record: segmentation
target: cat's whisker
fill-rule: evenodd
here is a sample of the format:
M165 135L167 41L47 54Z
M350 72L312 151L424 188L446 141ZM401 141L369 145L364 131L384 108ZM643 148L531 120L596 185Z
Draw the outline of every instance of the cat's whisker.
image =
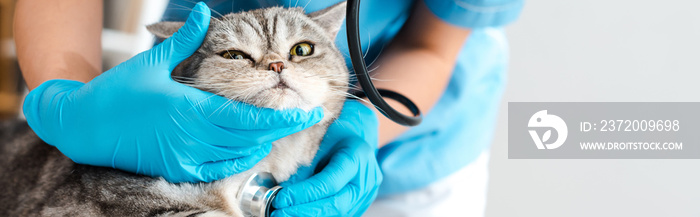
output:
M216 86L223 87L230 86L229 84L223 83L210 83L206 82L194 81L181 80L173 79L174 81L188 85L193 86L202 86L206 87L211 86Z
M171 79L174 81L181 83L187 84L189 82L196 82L192 80L187 80L179 79L175 78L177 79Z
M196 81L190 80L191 81L186 80L172 79L175 81L179 83L186 84L197 84Z
M222 84L210 84L195 82L179 82L185 84L189 86L204 87L230 87L230 85Z
M331 123L332 125L335 124L336 125L340 125L342 129L343 128L347 128L346 127L342 122L339 121L335 121Z
M343 83L349 83L344 79L336 79L332 77L315 77L317 78L324 79L329 81L333 81ZM305 78L309 78L311 77L307 77Z
M234 100L228 99L227 100L227 101L220 106L220 107L215 110L210 114L209 115L208 117L210 117L218 112L222 112L224 110L222 109L228 106L233 104L230 103ZM230 111L230 110L231 109L227 110ZM235 107L234 108L235 110Z
M373 105L370 101L363 98L360 98L352 94L346 92L338 91L332 91L330 92L338 95L345 96L345 97L355 99L368 104ZM378 110L383 113L385 111L380 108L374 107Z
M367 65L367 67L371 67L379 58L383 52L383 51L386 46L382 46L380 49L380 50L377 54L372 62L369 62L371 63Z
M196 12L202 14L204 13L198 11L194 11L190 8L173 8L170 10L181 10L185 11ZM220 19L212 16L211 18L218 21L222 21Z
M222 112L224 107L225 108L227 105L231 105L233 108L234 110L236 105L231 104L236 101L230 98L228 98L227 102L223 104L211 113L209 116L210 117L216 113L218 112ZM214 94L219 95L221 96L224 95L223 92L224 91L220 91Z
M323 115L334 116L334 114L330 112L332 111L330 110L322 104L318 107L321 107L326 114ZM326 113L327 112L329 113Z
M364 54L363 55L363 59L366 58L366 57L369 52L371 48L371 34L368 30L367 32L368 36L368 43L367 48Z
M396 80L392 79L382 79L371 77L369 78L373 81L389 82L392 82Z
M375 78L381 73L373 73L375 74L370 74L370 76L369 76L371 80L376 81L394 81L392 80L381 79ZM353 73L350 76L350 80L353 81L357 81L356 78L357 80L357 75Z
M381 64L379 65L374 68L368 70L368 73L371 73L376 70L380 67L381 67Z
M352 94L342 91L332 91L330 92L336 95L339 95L355 99L359 100L366 103L370 104L372 103L363 98L360 98Z
M355 83L345 83L347 84L342 84L342 86L334 85L331 86L340 87L356 88L357 88L361 87Z
M202 104L203 103L206 101L207 101L212 97L217 96L215 95L211 95L207 97L206 98L201 100L197 102L193 105L192 106L188 111L191 111L192 109L199 108L199 111L203 111Z
M361 90L361 88L356 86L350 87L352 86L342 85L335 85L333 86L329 86L330 88L337 89L344 89L346 88L350 90Z
M210 11L214 12L217 16L222 17L224 15L213 9L213 7L219 4L215 4L210 6L208 4L207 6L210 10ZM177 4L175 3L169 2L169 4L186 8L190 8L189 7L182 5ZM183 0L190 3L196 4L199 2L195 1L189 0Z
M311 1L312 0L308 0L306 4L304 5L303 10L306 11L306 7L308 6Z

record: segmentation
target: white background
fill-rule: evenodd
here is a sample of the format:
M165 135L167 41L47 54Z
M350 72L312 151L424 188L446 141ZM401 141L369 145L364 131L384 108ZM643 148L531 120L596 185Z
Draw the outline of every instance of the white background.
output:
M583 1L533 0L527 2L519 20L507 28L511 49L511 59L508 85L501 107L497 130L491 153L489 195L486 216L700 216L700 160L507 160L507 102L529 101L542 102L581 102L700 101L700 1L603 0Z

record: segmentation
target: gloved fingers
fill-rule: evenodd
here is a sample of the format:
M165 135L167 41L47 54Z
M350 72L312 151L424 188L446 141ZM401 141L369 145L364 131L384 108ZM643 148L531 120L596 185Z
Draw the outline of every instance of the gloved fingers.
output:
M256 107L244 103L229 101L237 104L224 103L217 108L226 109L226 106L235 106L241 110L219 111L214 113L200 112L202 110L213 109L216 105L212 104L212 100L223 97L207 93L202 94L211 96L193 105L190 99L190 95L184 95L183 101L176 101L169 103L170 109L169 113L173 122L180 130L180 134L184 137L185 135L210 145L233 147L240 147L263 144L272 142L307 128L318 122L322 117L322 109L315 110L310 113L306 113L301 110L295 115L299 116L307 116L307 120L288 127L282 124L287 119L278 115L285 111L277 111L270 109ZM252 118L251 112L260 110L264 110L263 114ZM265 124L259 124L253 123L255 118L262 120L267 119ZM275 121L267 115L275 116L283 120ZM218 125L220 124L239 127L234 128ZM245 123L253 125L247 127ZM202 90L193 89L194 92ZM263 128L261 129L249 129L251 128ZM297 117L298 121L302 120Z
M336 194L316 201L292 206L275 210L272 214L273 217L296 216L350 216L350 212L356 204L354 203L361 200L360 187L350 184L343 188Z
M267 155L270 151L272 145L264 145L259 150L248 156L238 158L206 163L196 166L193 172L196 182L210 182L222 179L232 175L237 174L250 169Z
M290 178L285 181L281 183L279 183L279 186L284 187L303 181L313 176L314 169L316 164L312 162L312 164L307 166L303 166L297 169L296 173L290 176Z
M311 126L316 123L305 123L303 124L285 128L281 128L261 130L235 130L236 133L247 138L247 140L254 144L270 143L295 133L303 130Z
M328 127L328 134L331 135L339 134L346 135L353 135L361 137L369 144L376 149L378 141L378 119L375 113L367 106L355 100L346 100L339 117ZM341 139L336 136L323 138L324 140Z
M182 131L205 144L231 149L243 149L271 143L281 138L302 130L303 125L298 126L291 129L287 128L271 130L240 130L220 127L209 123L204 123L200 124L194 124L187 126Z
M317 174L304 181L293 184L281 189L273 202L273 206L277 208L283 208L313 202L336 194L348 184L357 174L361 163L355 156L355 147L344 145L331 156L329 163ZM350 141L344 139L341 143Z
M155 61L155 63L167 63L168 70L168 74L181 62L193 54L201 45L206 35L210 23L211 15L210 10L206 4L202 2L200 2L195 5L183 27L182 27L170 37L157 46L150 50L149 61Z
M346 100L344 104L338 119L341 120L349 120L349 122L358 122L369 125L374 125L378 124L378 119L374 112L371 108L357 100ZM358 119L358 117L366 117L364 118Z
M322 108L318 107L308 112L298 109L294 109L276 110L268 108L263 108L225 98L217 95L199 90L194 88L187 87L193 89L186 94L187 106L196 109L201 115L214 124L223 127L242 130L258 130L282 128L288 128L300 126L301 130L318 123L323 117L323 112Z
M371 189L371 190L364 194L360 200L360 204L357 204L352 207L351 208L349 212L352 213L357 216L361 216L371 205L374 202L378 195L378 190L380 186L381 181Z
M253 155L265 154L260 157L266 156L271 148L271 144L267 142L267 144L251 146L249 147L231 147L203 144L199 146L192 146L182 150L179 154L185 155L195 163L199 164L203 164L203 163L220 161L232 159L236 159Z
M50 144L53 142L52 138L47 137L53 133L46 132L47 129L60 129L60 127L54 126L50 127L46 125L60 125L65 120L55 121L58 118L64 118L61 116L65 115L64 111L61 107L65 106L64 101L70 92L76 90L84 85L84 83L71 80L54 79L43 83L34 89L25 97L23 105L23 111L29 125L36 133L40 138Z

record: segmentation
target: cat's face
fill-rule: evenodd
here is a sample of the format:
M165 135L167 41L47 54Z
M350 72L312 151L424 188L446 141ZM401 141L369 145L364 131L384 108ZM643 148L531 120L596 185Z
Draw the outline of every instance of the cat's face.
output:
M343 21L345 13L345 2L307 15L301 8L269 8L226 15L218 19L212 19L206 38L196 53L178 66L173 73L174 80L235 100L259 106L277 109L294 108L310 109L322 105L332 99L343 98L348 85L348 73L344 60L334 44L335 37ZM161 22L148 27L150 31L162 38L170 37L183 23L174 22Z

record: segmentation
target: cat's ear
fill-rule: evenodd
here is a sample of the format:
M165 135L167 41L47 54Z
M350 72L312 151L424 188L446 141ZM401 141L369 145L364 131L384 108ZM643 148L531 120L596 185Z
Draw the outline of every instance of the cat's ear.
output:
M166 22L160 22L146 26L147 30L153 34L160 39L165 39L170 37L181 28L184 24L184 22L170 22L164 21Z
M345 1L339 3L321 10L308 14L308 16L328 32L333 40L340 29L342 25L345 20L346 14L346 7L347 5Z

